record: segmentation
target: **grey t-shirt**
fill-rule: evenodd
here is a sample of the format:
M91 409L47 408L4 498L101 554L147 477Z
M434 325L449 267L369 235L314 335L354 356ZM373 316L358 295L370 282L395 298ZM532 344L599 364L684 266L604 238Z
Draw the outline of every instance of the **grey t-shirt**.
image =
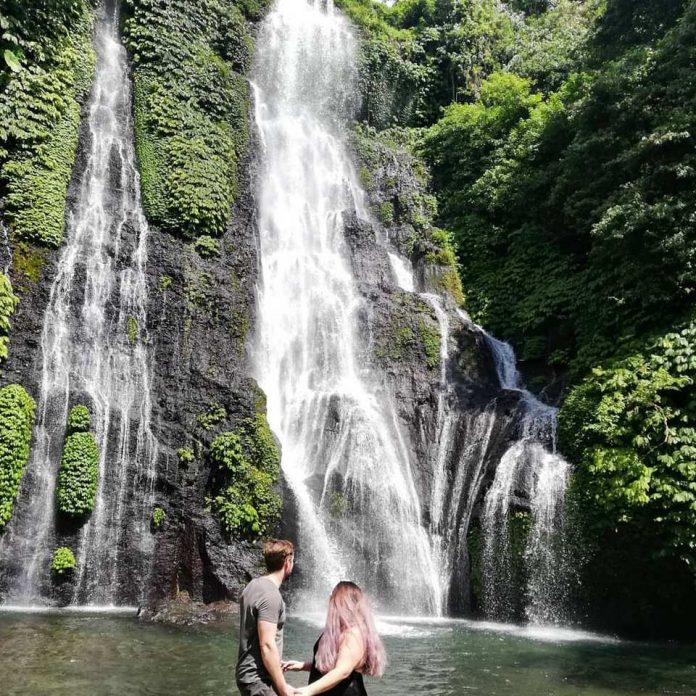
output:
M265 576L251 581L242 593L240 601L240 633L239 656L236 671L236 681L241 684L252 684L259 681L271 682L262 660L257 625L259 620L275 623L277 627L276 640L279 654L282 658L283 646L283 629L286 618L285 604L277 586Z

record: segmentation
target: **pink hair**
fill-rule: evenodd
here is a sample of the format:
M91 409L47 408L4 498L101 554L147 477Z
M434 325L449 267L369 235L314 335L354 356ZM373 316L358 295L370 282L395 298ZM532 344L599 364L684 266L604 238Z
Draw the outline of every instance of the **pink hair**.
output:
M376 629L372 612L366 596L354 582L343 581L337 584L330 597L325 628L319 642L316 658L316 666L320 672L327 673L336 666L341 638L346 631L355 627L359 629L365 650L365 661L361 672L369 676L381 676L384 672L387 660L383 643Z

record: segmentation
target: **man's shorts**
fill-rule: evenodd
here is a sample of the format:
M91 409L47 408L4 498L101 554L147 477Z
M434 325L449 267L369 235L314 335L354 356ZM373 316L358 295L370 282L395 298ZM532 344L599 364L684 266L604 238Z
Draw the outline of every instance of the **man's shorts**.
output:
M241 696L276 696L275 692L270 684L260 681L249 684L237 684Z

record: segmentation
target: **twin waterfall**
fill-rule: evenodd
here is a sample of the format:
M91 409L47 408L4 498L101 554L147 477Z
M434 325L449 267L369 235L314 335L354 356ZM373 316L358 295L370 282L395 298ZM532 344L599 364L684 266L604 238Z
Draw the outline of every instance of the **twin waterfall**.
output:
M75 604L134 604L140 600L151 553L149 523L152 507L157 444L151 430L150 378L145 340L147 293L145 273L148 230L141 208L138 175L134 153L131 102L126 53L118 38L118 16L102 16L96 30L97 71L88 115L89 141L79 177L79 190L69 213L65 245L61 253L46 312L41 341L42 362L37 417L32 453L9 533L0 542L0 560L5 567L17 568L6 596L8 604L39 602L49 584L51 555L61 535L69 532L77 563ZM94 512L79 532L58 530L55 512L55 486L70 405L83 402L91 411L92 428L100 451L97 498ZM128 578L120 569L127 553L130 567L141 569Z
M472 416L453 480L445 469L453 454L451 441L458 416L451 409L447 371L451 321L440 296L424 293L439 322L441 338L440 378L435 441L432 456L432 500L421 501L414 482L412 453L385 379L371 364L366 337L358 334L358 314L366 301L358 293L344 234L344 212L370 222L344 133L356 108L356 42L350 26L329 0L277 0L258 37L254 75L256 122L262 149L259 194L259 241L262 277L258 294L259 320L254 355L257 378L267 395L269 420L282 443L284 472L298 510L300 564L305 595L313 607L339 579L351 578L368 588L383 610L438 615L446 611L449 588L467 533L485 474L485 461L495 422L493 408ZM508 553L506 516L511 503L514 475L529 471L529 456L516 456L517 450L534 452L542 467L534 473L529 559L533 571L529 586L531 619L556 620L556 606L545 605L542 588L547 586L552 558L541 558L554 534L562 510L567 464L545 449L553 444L543 430L556 415L525 391L524 434L505 458L506 483L496 479L486 500L485 537L501 541L486 541L485 558ZM400 258L389 251L397 280L404 290L414 291L412 274ZM520 389L506 373L516 374L512 351L500 364L501 389ZM487 560L484 571L488 588L504 579ZM468 322L466 316L454 312L457 322ZM456 504L444 505L446 497L457 497ZM422 520L423 509L429 509L429 522Z
M437 415L429 456L431 486L425 500L417 485L414 449L386 379L374 365L368 340L357 327L367 301L359 292L344 229L344 214L373 225L347 144L347 130L356 110L358 47L352 28L331 0L276 0L258 34L252 79L260 172L257 185L259 259L258 318L252 352L255 376L267 395L269 422L282 443L284 477L297 512L299 606L319 607L337 580L351 578L367 588L383 611L440 616L448 610L448 594L462 557L477 503L480 508L485 609L491 617L506 618L510 601L512 524L520 490L532 491L525 506L532 511L527 535L525 593L529 620L557 621L559 601L556 533L562 518L568 466L554 451L555 412L521 388L510 348L487 337L502 389L520 394L523 430L498 463L494 479L481 504L489 445L496 425L496 410L487 407L471 416L455 447L455 431L463 421L448 374L454 332L464 327L481 332L442 295L422 292L438 321L441 336ZM67 232L45 316L41 345L42 363L36 427L32 455L9 530L0 540L0 562L8 569L4 597L7 604L41 603L50 593L50 555L57 546L71 545L78 560L72 604L134 604L142 600L153 552L149 528L159 447L151 429L151 391L146 332L148 228L141 209L126 54L118 38L118 17L108 13L98 21L95 42L98 60L76 190L69 204ZM55 514L55 486L69 408L79 402L89 407L100 454L97 500L94 511L83 526L64 529ZM388 249L400 287L415 293L413 274L402 259Z

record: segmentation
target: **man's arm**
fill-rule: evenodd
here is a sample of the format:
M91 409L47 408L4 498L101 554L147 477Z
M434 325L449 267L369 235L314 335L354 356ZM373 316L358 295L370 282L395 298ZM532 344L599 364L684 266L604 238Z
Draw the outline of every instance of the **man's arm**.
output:
M279 696L293 696L295 689L286 683L281 666L280 657L275 639L277 630L277 625L268 621L258 620L257 625L261 656L264 665L272 681L274 689Z

